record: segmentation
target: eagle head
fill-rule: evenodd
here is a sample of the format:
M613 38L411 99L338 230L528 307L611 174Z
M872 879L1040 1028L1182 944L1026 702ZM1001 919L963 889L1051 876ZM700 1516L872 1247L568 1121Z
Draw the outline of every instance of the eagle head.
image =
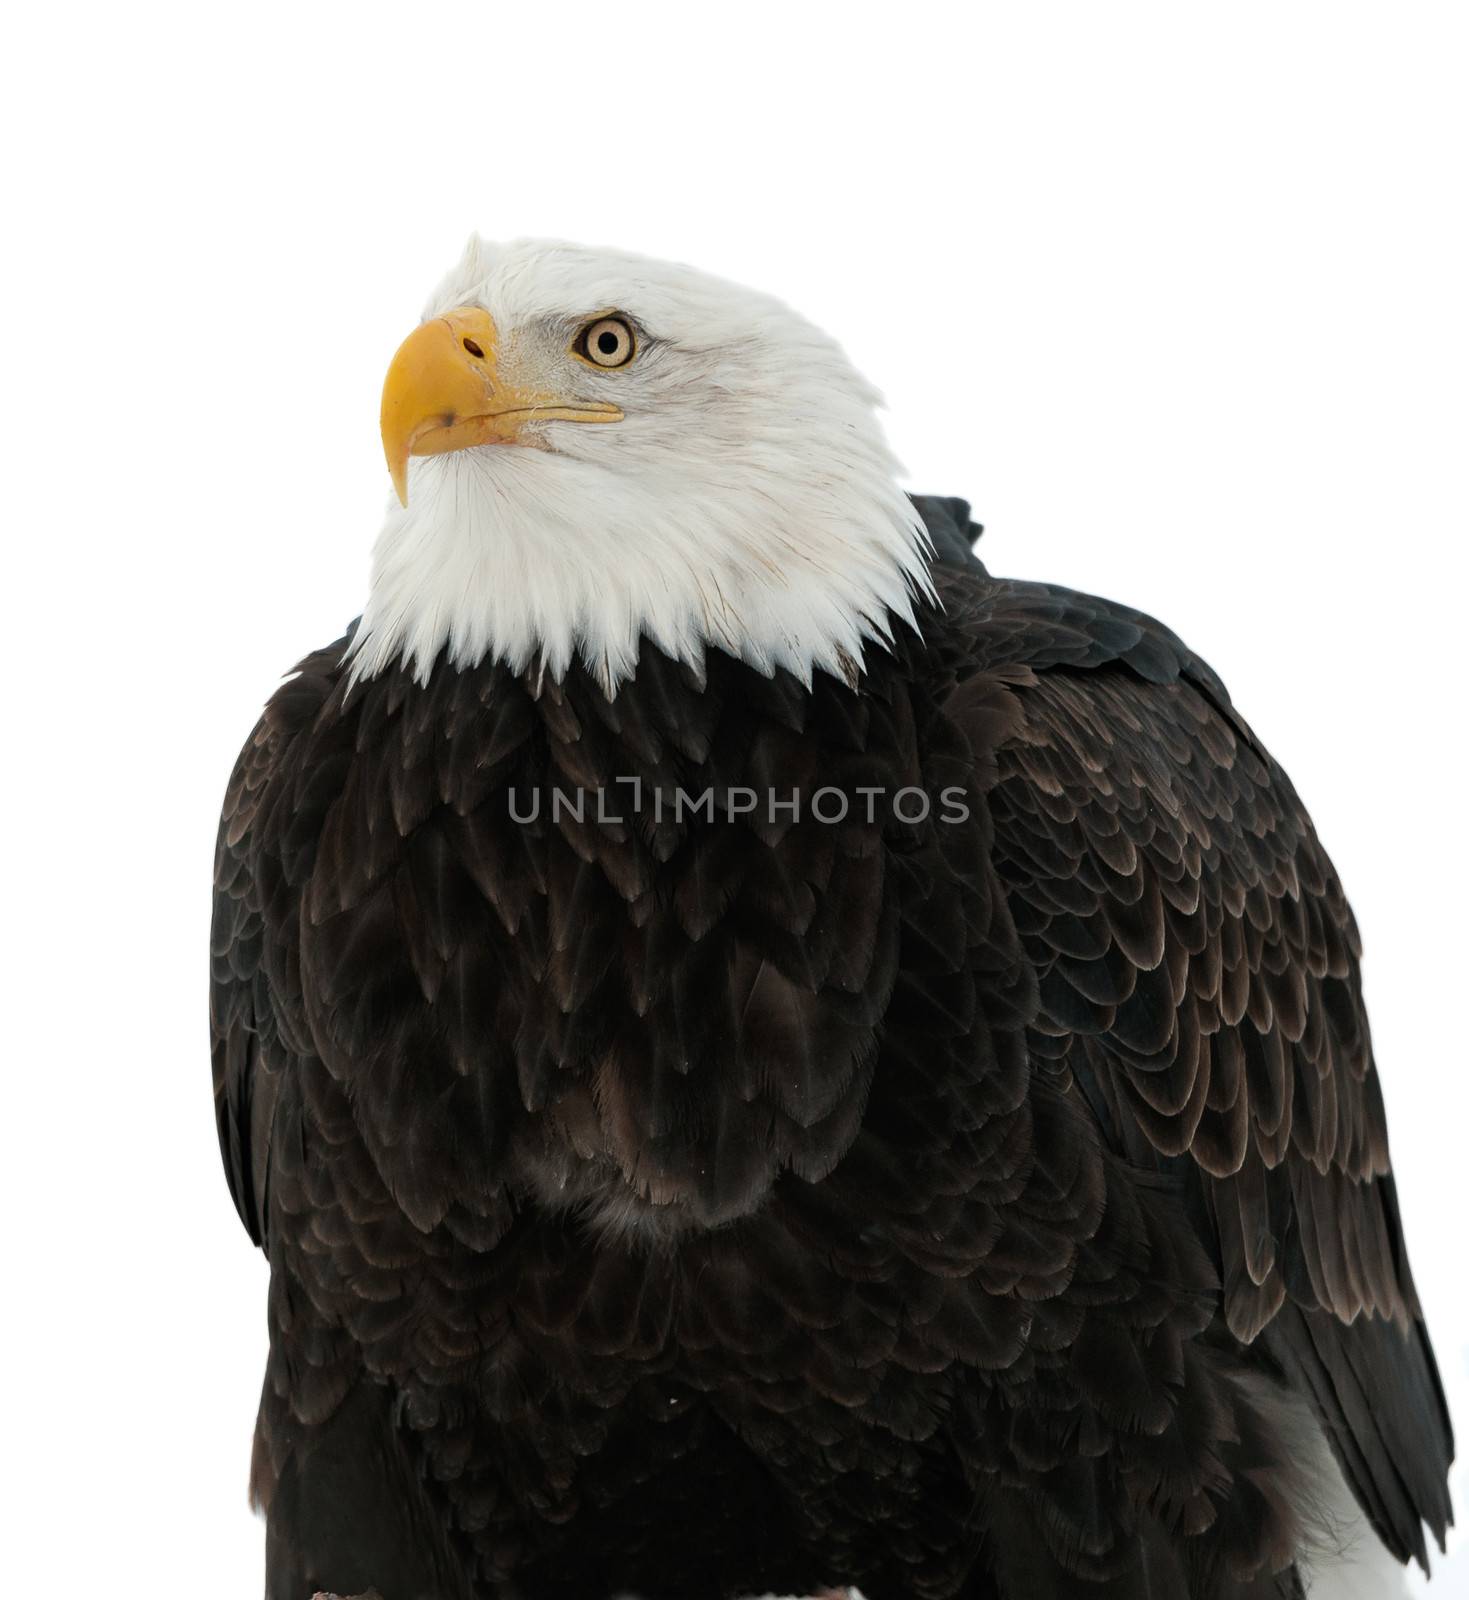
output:
M884 640L928 586L925 533L905 494L877 418L878 397L833 340L776 299L677 264L557 242L491 244L474 237L389 365L382 401L382 437L395 492L376 548L370 596L352 645L354 675L370 677L399 662L425 681L441 658L460 668L492 658L558 678L581 659L610 695L635 669L642 639L697 668L715 647L769 674L784 668L808 683L817 668L852 678L869 643Z

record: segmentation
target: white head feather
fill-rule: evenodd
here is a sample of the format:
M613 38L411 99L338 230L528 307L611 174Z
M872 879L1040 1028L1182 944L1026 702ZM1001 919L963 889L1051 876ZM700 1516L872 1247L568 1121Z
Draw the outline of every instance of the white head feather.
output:
M633 671L643 634L669 655L700 666L707 646L717 646L767 674L784 667L808 683L815 668L850 677L869 642L887 638L892 618L912 621L914 596L929 589L924 528L896 482L897 469L876 417L878 397L833 341L777 300L681 266L567 244L527 241L498 245L472 239L462 260L432 295L423 320L473 305L491 314L500 336L501 368L623 409L623 421L595 425L549 420L532 424L539 449L493 444L411 460L407 508L393 502L375 549L370 597L351 647L354 676L373 676L400 658L425 680L442 648L457 666L493 658L560 677L578 655L611 691ZM624 368L602 372L568 353L578 327L614 308L642 331L637 357Z

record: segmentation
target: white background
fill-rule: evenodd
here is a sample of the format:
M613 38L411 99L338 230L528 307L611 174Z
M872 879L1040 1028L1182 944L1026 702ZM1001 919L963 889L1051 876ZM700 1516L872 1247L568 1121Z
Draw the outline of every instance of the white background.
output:
M3 379L0 394L4 681L5 1061L6 1590L256 1596L263 1540L244 1503L248 1442L263 1357L265 1272L231 1212L211 1128L204 1012L208 879L217 805L235 753L280 672L356 614L388 485L376 438L377 393L387 360L467 233L564 235L684 259L779 292L836 333L889 397L892 433L918 487L972 497L992 569L1109 593L1161 615L1213 662L1308 799L1365 926L1368 986L1413 1257L1448 1384L1469 1427L1469 1300L1462 1283L1465 1094L1464 627L1466 504L1466 20L1454 4L1232 4L552 6L500 5L19 7L5 27ZM1469 1550L1431 1591L1469 1596Z

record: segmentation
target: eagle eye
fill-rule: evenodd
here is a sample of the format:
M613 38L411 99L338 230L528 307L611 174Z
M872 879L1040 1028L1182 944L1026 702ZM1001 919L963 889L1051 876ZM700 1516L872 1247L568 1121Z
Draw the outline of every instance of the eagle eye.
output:
M625 366L631 361L636 351L634 336L630 325L620 317L602 317L587 325L580 333L573 348L576 353L596 366L607 369Z

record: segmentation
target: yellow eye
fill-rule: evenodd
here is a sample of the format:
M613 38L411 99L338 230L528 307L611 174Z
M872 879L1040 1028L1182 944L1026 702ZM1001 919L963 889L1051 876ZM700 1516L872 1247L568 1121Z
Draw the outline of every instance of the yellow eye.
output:
M621 318L608 317L599 319L584 329L577 342L576 349L585 359L602 368L616 368L629 364L635 353L635 342L631 327Z

